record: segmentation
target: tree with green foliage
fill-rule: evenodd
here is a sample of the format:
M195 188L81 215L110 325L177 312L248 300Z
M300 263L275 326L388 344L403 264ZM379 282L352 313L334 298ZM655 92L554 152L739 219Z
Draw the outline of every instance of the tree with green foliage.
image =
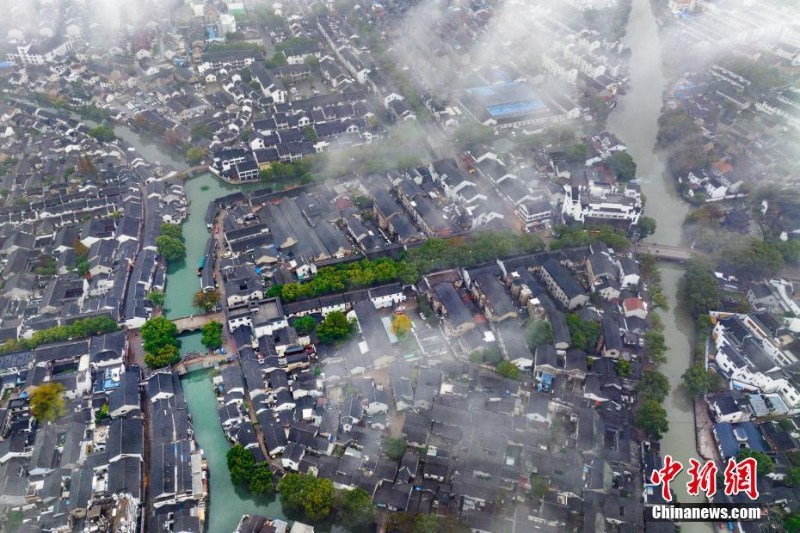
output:
M609 169L616 177L618 181L625 182L633 181L636 175L637 166L630 154L626 151L616 151L605 161Z
M695 318L712 310L718 309L720 305L720 294L713 264L705 258L694 257L686 263L686 270L680 286L680 293L682 301L686 303L691 313Z
M318 137L316 132L313 126L308 125L303 128L303 133L305 140L312 143L317 141Z
M79 276L83 277L87 277L89 273L90 268L90 264L87 257L76 257L75 270Z
M531 488L530 492L530 496L535 499L540 500L546 495L549 488L549 481L546 477L537 475L532 475L530 479Z
M424 273L451 268L463 268L500 258L510 257L543 250L545 245L541 239L534 234L518 234L508 231L493 231L488 230L473 233L468 236L449 239L430 238L423 245L408 250L405 257L415 268L417 272Z
M260 170L259 175L261 180L267 183L279 185L299 185L309 183L313 181L313 177L311 171L313 164L312 158L305 157L301 159L291 162L278 162L272 163L268 168Z
M63 416L66 412L66 405L64 397L65 388L60 382L46 382L34 388L30 394L30 408L31 412L38 422L42 424L53 421Z
M684 109L668 109L661 114L658 120L658 124L659 128L657 136L658 144L663 147L673 144L686 138L687 134L691 134L697 131L697 127L692 118Z
M79 276L85 276L89 274L90 265L88 258L89 249L80 240L76 239L72 246L75 251L76 257L75 269Z
M756 460L757 464L757 475L765 475L774 471L775 465L773 460L765 453L760 451L747 448L743 448L738 451L736 457L740 461L747 458L752 458Z
M185 154L187 161L190 165L199 165L203 160L205 158L207 153L205 149L201 147L191 147L186 150L186 154Z
M58 326L34 332L31 338L11 339L0 345L0 354L10 353L33 349L40 345L83 338L117 331L119 327L113 318L106 316L98 316L74 321L70 324Z
M274 489L273 478L273 473L268 463L258 463L253 470L248 483L248 488L251 493L256 495L272 493Z
M644 347L651 361L652 361L656 364L663 364L666 360L666 355L667 348L664 336L662 332L654 329L652 329L645 332L644 337Z
M113 126L105 124L101 124L94 128L89 131L89 135L97 140L101 142L111 142L116 138Z
M193 140L198 140L203 139L210 140L213 133L209 125L204 123L199 124L195 125L191 128L191 136Z
M184 243L178 239L164 235L163 235L156 238L157 253L161 256L168 262L172 262L179 261L185 258L186 254L186 249Z
M520 376L520 369L514 364L506 360L502 360L497 364L496 368L496 372L500 375L506 378L514 379L518 379Z
M699 168L704 169L708 168L714 159L710 153L706 151L706 140L699 131L686 135L680 143L671 148L672 152L667 156L667 168L672 175L677 177L684 178L691 171ZM702 204L706 198L705 191L698 191L690 200L697 205Z
M57 272L57 261L54 257L46 256L39 260L33 271L38 275L43 276L54 276Z
M418 514L412 513L400 512L390 514L386 523L386 533L470 533L472 530L469 526L457 518L450 516L439 516L432 514Z
M549 321L545 320L533 320L528 325L526 329L526 338L528 347L532 350L541 345L552 343L554 339L553 334L552 327Z
M800 241L794 240L781 241L780 239L775 241L770 241L770 244L777 249L782 256L785 263L790 264L796 264L800 263Z
M601 335L601 327L599 323L589 320L585 320L575 313L571 313L566 316L566 321L570 336L572 347L591 353L595 353L597 349L597 345Z
M700 358L704 357L707 343L712 325L711 322L711 317L707 314L702 314L695 320L695 345L693 354L696 358Z
M456 129L454 133L454 140L457 146L463 150L471 150L479 146L491 144L495 137L495 133L492 128L475 123L471 121L467 121Z
M283 52L277 51L269 58L265 62L265 67L268 69L272 69L284 66L287 64L287 60L286 56Z
M569 162L574 162L585 163L588 156L588 147L585 143L577 142L568 145L565 149L564 152L565 159Z
M340 311L333 311L327 315L317 327L317 335L321 342L325 344L332 344L345 341L351 337L356 329L355 321L348 320L345 314Z
M360 488L356 488L351 490L343 490L338 492L335 497L334 506L337 517L339 523L346 524L350 530L360 530L368 527L372 525L375 519L375 505L370 494Z
M292 321L292 326L296 331L299 336L304 336L308 335L314 331L317 324L315 318L312 316L308 315L296 319Z
M327 518L332 510L335 491L331 479L317 478L311 475L288 473L278 482L278 488L282 505L291 513L301 513L312 521L318 521Z
M163 307L165 301L165 297L163 292L159 290L152 290L147 293L146 297L147 301L151 302L154 307L159 308Z
M682 376L682 382L688 394L693 397L705 394L709 392L719 390L724 388L724 380L714 371L710 369L706 369L702 362L697 362L692 365L686 370Z
M637 224L637 228L641 239L644 239L654 234L656 230L657 224L655 219L651 217L645 216L641 216Z
M791 514L785 517L784 522L784 527L787 533L800 533L800 512Z
M101 407L97 412L95 416L95 423L99 424L109 417L109 403L103 403Z
M384 446L383 447L384 451L389 458L396 461L400 460L404 454L407 446L407 442L405 438L399 438L387 437L384 442Z
M237 444L230 448L226 455L228 468L232 481L234 485L247 485L253 475L256 465L254 456L252 452L240 444Z
M223 325L215 320L203 325L201 338L201 342L208 350L215 350L221 347L223 343Z
M197 308L204 312L209 312L214 310L219 305L220 295L217 290L211 290L209 291L201 290L196 292L193 298L193 305Z
M549 246L551 250L584 246L601 241L616 251L625 251L632 245L626 234L620 230L608 225L590 225L562 225L553 227L553 232L556 237L552 240Z
M756 60L748 56L741 56L737 54L731 54L719 59L719 64L725 68L748 80L751 80L751 84L744 89L750 94L759 98L764 96L764 93L782 86L788 82L787 76L779 66L765 62Z
M181 343L178 337L178 330L176 325L165 317L159 316L147 320L141 327L141 335L143 342L143 347L146 352L155 354L162 348L166 346L173 346L179 350Z
M144 361L149 369L154 369L163 368L179 362L181 358L179 352L178 348L172 345L166 345L157 349L153 352L145 352Z
M773 243L764 241L758 238L748 237L737 241L734 245L725 248L719 252L719 262L722 267L733 272L741 278L750 279L758 279L771 278L783 269L784 261L782 253Z
M396 281L411 283L418 281L420 273L456 267L466 267L492 260L542 250L544 245L540 238L531 234L517 235L510 232L499 232L487 231L453 239L429 239L421 246L408 251L405 258L398 261L390 258L368 259L319 268L314 278L306 282L271 286L267 293L270 297L279 296L284 303Z
M497 343L492 343L486 347L483 351L478 351L481 359L476 362L480 363L484 363L496 367L503 359L503 355Z
M637 427L642 430L655 440L660 440L663 434L667 432L669 427L666 411L659 402L652 398L649 398L642 402L636 412L635 422Z
M615 370L618 376L622 378L629 378L632 373L632 367L631 362L624 359L618 359L615 366Z
M659 403L663 402L666 398L671 388L668 378L663 374L655 370L644 370L642 379L637 385L637 391L641 400L653 399Z
M800 467L790 467L788 471L784 480L784 483L789 486L796 487L800 487Z

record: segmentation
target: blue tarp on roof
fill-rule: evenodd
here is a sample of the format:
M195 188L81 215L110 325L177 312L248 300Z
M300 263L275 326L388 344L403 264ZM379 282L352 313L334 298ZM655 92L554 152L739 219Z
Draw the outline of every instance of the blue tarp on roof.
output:
M743 422L738 424L722 423L715 424L714 430L723 458L735 456L741 448L745 446L753 450L764 452L768 451L767 445L757 426L751 422ZM739 441L736 434L742 436L746 436L746 442Z
M769 449L758 427L753 422L743 422L738 424L740 429L744 430L748 437L747 444L749 448L763 452L767 452Z
M553 376L547 373L543 373L541 376L540 382L537 390L540 392L544 391L545 392L549 392L552 388Z
M740 449L740 444L737 440L734 434L733 425L729 423L719 423L715 425L714 430L719 446L723 458L731 457L736 455Z

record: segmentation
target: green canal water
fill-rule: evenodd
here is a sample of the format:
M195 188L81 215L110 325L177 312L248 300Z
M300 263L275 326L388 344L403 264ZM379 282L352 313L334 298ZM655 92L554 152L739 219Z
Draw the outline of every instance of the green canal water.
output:
M192 418L195 436L204 453L208 466L210 493L206 529L210 533L234 531L243 514L257 514L269 517L285 519L280 503L274 496L256 498L232 484L227 468L226 453L230 446L222 431L217 415L217 405L211 382L212 372L203 370L190 373L182 381L184 392ZM200 333L193 333L182 337L182 353L187 353L200 347Z
M195 435L208 463L210 495L206 525L208 532L232 532L244 514L258 514L286 520L277 498L253 497L246 491L233 485L228 474L226 455L230 446L222 430L217 414L217 406L211 379L212 371L196 371L182 379L185 397L192 417ZM187 198L190 202L187 219L182 226L188 255L185 260L170 266L168 273L165 300L166 315L171 318L189 315L197 312L192 303L194 293L200 288L197 268L208 238L211 234L205 223L205 215L209 202L235 191L237 187L223 183L210 174L204 174L186 181L184 185ZM203 351L200 332L181 336L183 354Z
M240 189L236 186L226 184L209 173L184 181L186 197L189 202L187 218L183 225L183 232L186 248L186 259L169 265L165 297L165 306L167 318L176 318L197 313L197 309L193 305L193 296L200 288L200 279L197 274L199 263L204 254L207 239L211 236L211 231L206 227L205 216L209 202Z
M270 498L254 498L245 491L234 487L228 474L226 455L230 446L224 435L218 418L216 401L213 391L210 371L197 371L186 376L182 381L185 398L192 416L194 433L207 461L209 477L209 504L206 519L206 530L210 533L225 533L234 531L243 514L256 514L285 520L280 503L274 496ZM187 221L182 225L187 251L186 260L171 266L168 271L165 299L166 315L171 318L193 314L197 311L192 305L193 295L200 288L197 267L210 234L204 219L209 202L237 190L237 186L227 185L209 173L184 181L184 187L189 205ZM136 148L137 152L150 161L171 165L178 170L186 168L186 163L178 160L155 143L147 142L127 127L117 126L116 133ZM200 332L181 336L181 354L203 351Z

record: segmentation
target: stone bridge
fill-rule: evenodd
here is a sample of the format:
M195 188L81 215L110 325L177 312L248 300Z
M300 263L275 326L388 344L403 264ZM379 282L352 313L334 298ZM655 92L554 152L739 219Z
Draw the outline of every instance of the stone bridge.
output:
M207 165L197 165L199 166L192 167L179 171L171 172L165 175L160 178L162 180L184 180L209 171Z
M173 371L180 376L184 375L192 371L197 370L213 368L221 363L227 362L233 356L229 354L224 355L215 353L211 354L191 353L184 357L184 359L172 366Z
M214 321L225 324L225 318L223 312L217 312L213 313L201 314L177 318L172 320L180 333L195 331L200 329L207 324Z
M674 246L650 243L643 243L639 242L634 245L633 250L636 254L648 254L658 259L679 262L683 263L695 255L702 255L702 252L686 247Z

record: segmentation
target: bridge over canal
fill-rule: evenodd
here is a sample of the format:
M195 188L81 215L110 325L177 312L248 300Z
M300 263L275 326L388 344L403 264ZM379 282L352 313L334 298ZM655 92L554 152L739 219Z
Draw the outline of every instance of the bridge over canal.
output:
M224 324L225 320L224 314L221 312L215 312L217 313L212 313L193 315L172 319L172 321L176 326L179 333L189 332L198 330L207 324L214 321Z
M224 355L215 353L189 353L180 361L172 366L172 370L180 376L184 375L192 371L197 370L213 368L218 365L230 361L233 356L229 354Z
M659 259L678 262L682 263L688 260L695 255L702 255L702 252L686 247L665 245L652 243L645 243L639 242L634 245L633 250L636 254L644 255L647 254Z

